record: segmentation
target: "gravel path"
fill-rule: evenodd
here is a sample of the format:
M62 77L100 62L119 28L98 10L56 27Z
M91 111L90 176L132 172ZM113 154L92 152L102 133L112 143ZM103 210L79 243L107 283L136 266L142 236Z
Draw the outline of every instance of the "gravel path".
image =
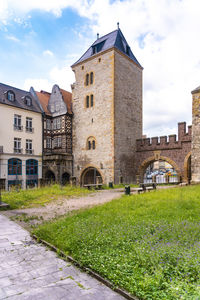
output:
M57 200L54 203L53 201L42 207L29 208L23 209L11 210L3 212L3 214L9 217L19 217L20 215L28 217L30 219L25 224L19 223L26 228L27 223L31 225L37 224L44 220L48 220L54 218L58 216L62 216L71 211L94 206L99 205L120 197L123 193L118 190L103 190L88 195L83 197L63 199Z

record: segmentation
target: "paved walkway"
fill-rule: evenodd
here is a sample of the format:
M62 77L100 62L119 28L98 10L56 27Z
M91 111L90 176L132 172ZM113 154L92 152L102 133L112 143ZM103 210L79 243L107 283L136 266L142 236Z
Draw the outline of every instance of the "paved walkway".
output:
M30 236L28 232L15 223L11 221L6 217L0 214L0 299L23 300L33 299L34 300L58 300L95 300L123 300L124 298L85 273L82 272L72 265L56 257L55 253L36 243Z

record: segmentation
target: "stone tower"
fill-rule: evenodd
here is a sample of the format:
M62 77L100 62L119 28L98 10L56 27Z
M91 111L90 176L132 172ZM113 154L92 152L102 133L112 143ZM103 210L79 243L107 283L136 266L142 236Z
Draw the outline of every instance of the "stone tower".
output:
M136 139L142 138L142 71L143 69L133 54L119 27L118 29L100 38L97 35L97 39L78 61L72 65L76 80L72 87L72 104L74 116L73 123L73 142L74 164L74 175L79 183L83 185L86 184L102 182L106 184L110 182L118 183L123 180L123 182L133 182L135 178L135 161Z
M192 106L192 150L191 163L192 183L200 183L200 85L199 87L192 91L192 99L193 97Z

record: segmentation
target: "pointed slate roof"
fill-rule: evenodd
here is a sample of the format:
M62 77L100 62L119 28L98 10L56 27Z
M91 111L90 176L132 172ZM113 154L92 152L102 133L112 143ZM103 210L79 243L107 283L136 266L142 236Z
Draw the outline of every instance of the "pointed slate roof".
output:
M142 68L142 67L136 58L131 50L131 49L122 33L120 29L118 27L118 29L112 32L97 39L86 52L82 55L80 59L73 64L72 67L82 62L95 55L104 51L112 48L116 48L126 55L132 60L140 67Z
M200 92L200 86L197 87L197 88L190 92L193 94Z

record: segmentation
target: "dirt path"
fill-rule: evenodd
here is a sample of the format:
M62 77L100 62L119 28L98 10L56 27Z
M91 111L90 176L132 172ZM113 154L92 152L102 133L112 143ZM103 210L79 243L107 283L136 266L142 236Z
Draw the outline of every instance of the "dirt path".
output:
M102 204L111 201L120 197L124 194L124 189L115 189L113 190L103 190L81 197L66 198L61 198L53 202L53 201L44 206L22 209L3 211L2 212L5 216L10 217L15 221L25 228L30 230L30 226L39 224L43 222L66 214L71 211L87 208ZM178 186L161 186L163 187L158 187L158 189L173 188ZM134 188L130 190L132 194L136 193Z
M62 216L71 211L94 206L108 202L112 200L120 197L123 193L117 190L102 190L104 191L99 191L88 195L83 197L73 198L64 199L64 198L54 201L56 202L51 202L45 206L41 207L30 208L24 209L11 210L3 212L4 215L11 217L16 221L19 220L21 225L27 228L27 225L35 225L45 220L49 220L54 218L58 216Z

